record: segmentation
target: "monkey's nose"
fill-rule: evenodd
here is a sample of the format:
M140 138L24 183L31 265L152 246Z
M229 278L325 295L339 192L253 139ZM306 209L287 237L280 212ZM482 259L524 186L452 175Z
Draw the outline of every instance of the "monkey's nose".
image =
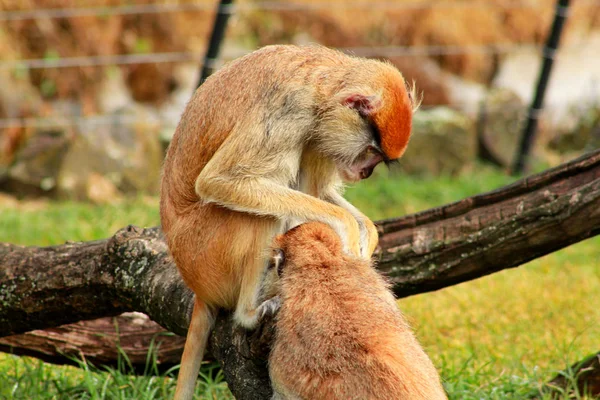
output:
M360 178L363 179L369 178L372 174L374 169L374 167L368 167L370 168L365 168L361 169L360 174Z

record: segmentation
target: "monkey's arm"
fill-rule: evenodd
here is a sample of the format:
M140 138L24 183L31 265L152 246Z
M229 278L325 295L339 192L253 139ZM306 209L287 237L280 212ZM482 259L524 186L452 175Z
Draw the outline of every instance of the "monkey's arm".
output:
M196 180L195 190L202 200L219 204L232 210L266 216L272 216L282 220L291 218L302 221L320 221L332 226L341 237L346 250L355 254L360 254L360 238L358 220L349 212L343 208L277 183L271 179L259 177L249 177L239 178L201 173Z
M338 191L333 188L330 188L325 191L321 197L326 201L336 205L345 209L357 220L359 228L360 234L361 256L364 258L370 258L378 245L378 233L376 228L372 221L343 197Z

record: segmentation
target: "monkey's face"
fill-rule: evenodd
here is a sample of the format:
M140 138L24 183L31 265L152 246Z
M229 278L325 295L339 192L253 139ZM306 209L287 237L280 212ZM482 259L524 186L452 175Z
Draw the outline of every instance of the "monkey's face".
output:
M380 163L385 160L384 156L375 146L368 146L350 165L338 164L338 171L343 180L349 182L355 182L367 178L371 176L375 167Z
M281 276L283 271L285 260L284 254L282 249L274 247L271 254L267 267L264 271L262 281L261 288L258 295L258 302L259 304L278 295L281 290Z
M369 115L363 115L350 108L341 111L336 133L332 133L328 138L325 153L333 159L340 177L347 182L356 182L370 177L376 166L383 162L388 164L392 161L381 148L379 130Z
M336 164L339 174L343 180L353 182L370 177L376 165L382 162L389 163L400 158L406 149L411 132L412 117L417 105L413 99L414 88L408 87L398 71L390 72L379 75L379 80L370 87L358 86L346 88L333 97L322 114L317 140L324 154L332 159Z
M371 104L378 102L372 97L366 98L356 95L352 95L353 103L348 100L342 100L329 109L325 117L321 119L316 141L318 150L326 157L333 161L340 176L344 181L353 182L370 177L374 169L379 163L388 161L388 158L382 150L379 144L379 133L370 116L364 109L366 103ZM361 100L363 105L358 105Z
M271 256L267 269L271 275L275 275L281 277L287 274L294 274L304 269L309 265L331 264L331 262L324 262L327 258L340 256L342 253L342 245L341 240L332 227L324 223L312 221L301 224L274 238Z

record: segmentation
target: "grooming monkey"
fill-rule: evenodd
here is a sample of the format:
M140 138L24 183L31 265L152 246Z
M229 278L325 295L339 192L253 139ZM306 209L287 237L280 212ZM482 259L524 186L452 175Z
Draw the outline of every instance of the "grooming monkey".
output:
M196 298L181 364L175 399L191 399L216 308L234 309L234 319L245 328L253 328L264 309L257 309L257 298L261 280L269 258L268 249L274 236L292 226L307 221L318 221L328 224L341 237L343 251L368 259L377 245L378 235L372 222L341 196L342 181L356 181L369 177L377 164L391 162L403 155L409 139L413 112L416 107L414 97L399 71L389 64L350 56L322 47L268 46L230 63L208 79L195 93L183 114L172 140L164 163L160 206L162 227L172 256L186 284L194 291Z
M447 398L436 369L417 341L397 306L388 285L368 260L345 254L336 232L327 225L317 222L310 222L296 227L275 239L275 257L266 274L265 281L266 285L277 285L281 306L276 317L275 337L269 360L269 370L274 391L273 400L389 400L439 400Z

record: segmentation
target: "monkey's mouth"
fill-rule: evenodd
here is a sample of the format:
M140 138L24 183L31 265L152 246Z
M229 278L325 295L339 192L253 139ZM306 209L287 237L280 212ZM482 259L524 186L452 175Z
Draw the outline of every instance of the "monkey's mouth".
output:
M361 180L360 176L355 173L355 172L348 168L340 168L339 171L342 178L345 182L349 182L352 183Z
M375 154L365 159L355 163L349 166L345 166L339 169L342 179L347 182L356 182L365 179L369 178L372 174L375 168L379 163L383 161L383 157L379 154Z
M355 165L348 167L340 168L340 174L343 180L347 182L357 182L363 179L366 179L372 175L375 168L380 161L363 165Z

